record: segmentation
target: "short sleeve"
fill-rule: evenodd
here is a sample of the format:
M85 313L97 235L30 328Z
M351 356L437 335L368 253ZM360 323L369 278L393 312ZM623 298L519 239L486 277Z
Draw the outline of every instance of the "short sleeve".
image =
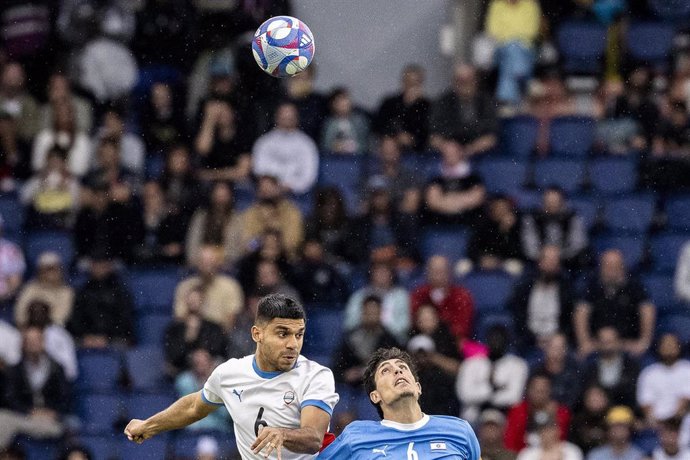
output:
M339 400L339 396L335 391L335 387L334 378L331 370L322 366L304 386L301 402L301 408L308 406L316 406L331 415L335 406Z
M209 377L204 386L201 392L201 396L204 401L205 402L212 405L219 406L224 405L223 401L220 395L221 393L220 388L220 381L219 370L222 366L218 366L212 373Z

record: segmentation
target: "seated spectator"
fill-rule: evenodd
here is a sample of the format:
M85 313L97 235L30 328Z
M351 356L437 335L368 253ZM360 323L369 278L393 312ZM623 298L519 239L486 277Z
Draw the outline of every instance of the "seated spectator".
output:
M31 144L20 138L18 130L17 122L11 115L0 108L0 189L5 192L10 192L15 190L17 186L15 181L27 179L32 174L31 161Z
M431 225L445 224L450 225L464 224L469 226L476 225L481 213L481 209L486 199L486 191L480 177L472 171L467 155L457 142L443 141L439 148L442 156L441 169L440 174L431 180L424 191L426 218L427 223Z
M572 313L574 308L575 296L574 289L562 269L559 246L552 245L545 245L541 250L536 273L528 277L517 285L514 290L509 305L515 319L515 323L519 331L518 338L518 345L521 350L526 351L536 346L545 349L546 343L553 334L561 332L568 336L572 336Z
M21 359L22 338L19 330L9 323L1 319L0 320L0 337L3 337L0 341L0 390L2 390L4 376L3 372L9 367L15 366ZM0 398L0 406L4 406L4 396Z
M134 317L132 299L121 278L116 271L112 256L105 248L97 248L91 253L89 267L88 280L76 293L73 313L68 323L67 327L82 348L104 348L110 346L131 345L134 339L133 323Z
M623 255L620 250L612 249L601 254L599 276L590 283L582 300L575 307L574 324L580 355L586 356L595 351L595 344L592 333L606 326L614 327L624 341L624 350L631 355L638 357L644 354L650 347L654 333L656 318L656 310L640 282L632 278L627 274Z
M682 421L679 417L674 417L661 421L659 432L659 446L654 449L652 456L652 460L690 460L690 447L686 446L682 446L679 442L679 433Z
M536 0L492 0L489 5L486 20L485 28L486 32L496 43L495 57L498 65L498 82L496 90L496 98L500 104L510 104L516 108L521 100L522 86L531 76L536 59L535 42L539 35L541 22L541 12L539 4Z
M73 93L70 80L66 76L59 72L55 72L50 75L47 90L47 103L41 107L41 111L42 129L48 129L54 125L56 109L61 104L66 102L71 105L74 111L74 117L75 127L78 132L87 133L91 131L93 124L93 109L91 103L86 99Z
M518 452L528 446L538 446L540 441L537 429L538 421L550 416L555 419L560 431L560 439L565 440L569 430L571 414L566 406L558 404L551 396L551 382L547 375L540 374L534 374L529 378L524 401L515 406L508 412L505 439L506 448Z
M47 154L46 162L41 171L31 177L22 188L20 198L21 203L29 209L25 224L27 228L36 230L55 229L65 230L71 228L80 203L80 190L79 183L69 171L65 159L67 153L58 147L52 147Z
M254 353L256 349L256 345L252 337L251 329L255 322L259 301L268 293L258 288L256 291L247 293L245 305L236 317L235 323L231 331L226 333L227 341L227 356L230 358L240 358Z
M221 260L216 249L211 246L202 246L198 254L196 262L197 274L191 276L180 282L175 290L174 312L175 318L180 319L186 317L189 308L185 301L190 290L200 285L205 299L203 305L202 314L204 318L217 324L227 331L232 328L235 317L242 307L244 295L239 284L231 277L220 273Z
M464 158L470 158L477 154L485 153L493 148L497 142L497 122L495 110L495 104L480 86L476 69L466 64L461 64L456 66L454 70L452 87L432 103L429 124L431 146L440 150L451 149L461 153ZM451 144L445 148L443 144Z
M369 149L368 141L369 133L369 123L366 117L354 108L349 92L344 86L333 90L330 95L328 103L331 114L326 119L323 126L320 146L323 151L341 154L365 154Z
M624 345L617 330L613 327L602 327L597 333L597 352L586 368L584 374L583 382L587 385L596 385L604 389L613 405L624 405L633 408L636 404L636 393L637 381L640 370L638 363L623 351Z
M34 141L31 164L35 172L43 170L47 162L48 153L55 147L59 147L66 155L67 168L69 172L78 177L85 176L90 166L92 156L91 152L92 146L86 132L77 130L74 110L69 101L61 101L54 109L54 121L52 126L39 132Z
M488 211L478 227L473 229L472 235L468 245L468 255L474 267L479 270L491 270L504 269L510 273L517 275L522 272L524 258L521 243L521 230L517 213L514 204L509 197L501 195L490 198L486 206Z
M463 406L462 417L472 423L476 423L483 408L488 407L496 408L505 411L518 403L524 392L529 370L525 360L509 352L509 334L506 328L501 325L491 326L487 334L488 356L476 355L465 360L460 367L456 384L456 393Z
M640 125L630 114L618 111L618 102L625 90L624 83L620 79L608 78L601 84L596 96L594 111L594 116L597 122L594 148L603 152L615 155L626 155L632 149L644 149L647 145L647 141Z
M409 334L410 338L407 344L408 351L412 356L417 366L418 380L423 387L435 389L433 391L424 393L419 397L420 404L427 412L441 415L457 415L459 411L458 399L454 396L455 382L460 366L461 357L455 340L445 324L441 322L435 307L431 305L422 305L413 320L413 326Z
M19 136L23 141L32 142L40 128L39 123L40 118L38 104L34 98L28 91L26 87L26 75L21 63L15 62L8 62L4 64L0 73L0 111L7 113L16 120L19 131Z
M269 175L277 178L281 186L294 193L304 193L311 189L317 179L319 160L316 143L298 128L299 120L297 109L293 104L283 103L277 107L275 118L275 128L257 139L252 150L253 171L255 175L262 176Z
M624 116L629 117L637 123L641 129L646 145L651 144L652 138L658 127L659 119L659 111L656 102L652 93L652 77L650 69L646 67L639 67L632 70L625 80L625 86L624 90L618 97L616 101L614 112L615 116Z
M186 295L184 302L186 312L184 316L173 320L166 329L163 343L165 351L167 371L170 375L175 375L189 367L188 359L195 350L202 349L206 351L216 358L225 358L225 337L222 328L216 323L206 319L202 316L205 302L204 294L201 285L190 287Z
M219 363L209 351L202 348L198 348L191 352L189 356L190 365L188 370L183 372L176 377L174 385L177 396L181 397L201 391L214 369ZM223 407L200 420L186 427L185 430L212 430L224 432L231 432L230 417L226 409Z
M690 160L690 137L688 130L690 123L690 117L685 101L673 101L668 118L662 122L654 136L651 147L651 157L641 165L642 182L657 190L675 191L681 188L690 188Z
M504 434L506 419L502 412L496 409L486 409L479 415L477 434L480 445L482 458L484 460L515 460L516 454L506 449L504 445Z
M573 409L580 392L580 370L578 364L569 352L568 340L564 334L560 333L556 333L549 338L544 347L544 357L542 362L533 369L533 373L538 373L546 375L551 379L552 393L552 397L559 403Z
M642 460L644 457L644 453L631 443L632 432L635 420L634 414L631 409L625 406L615 406L609 410L606 416L607 430L607 443L592 450L587 456L587 460Z
M133 194L137 192L139 181L134 171L126 166L122 160L120 148L117 141L113 138L102 138L96 148L95 163L93 168L89 172L84 179L84 185L88 188L92 188L96 186L95 184L104 183L109 185L113 196L119 196L118 201L129 202Z
M341 305L345 303L349 295L348 285L335 267L327 261L324 249L321 243L315 239L307 239L304 244L300 261L294 267L292 278L301 298L308 304L318 304L328 306Z
M286 282L280 270L278 263L272 260L265 259L259 262L257 266L255 283L258 288L264 290L269 294L281 294L291 298L301 304L301 299L295 287Z
M422 305L431 304L437 309L440 319L447 325L458 344L459 350L462 350L464 343L470 336L473 326L473 314L474 307L473 300L469 291L461 286L452 284L451 272L448 261L445 257L437 255L428 259L426 269L426 281L412 292L410 298L411 314L413 318L417 315L417 311Z
M593 449L603 445L606 441L607 428L605 419L610 406L608 395L604 388L594 384L587 387L584 392L582 397L581 406L575 410L573 417L569 438L574 443L584 450L585 455Z
M7 409L0 409L0 424L3 428L0 432L0 448L6 448L18 433L41 439L52 439L62 435L64 428L61 420L69 408L70 396L69 386L61 366L51 359L45 351L44 336L40 328L30 327L23 331L22 360L15 366L9 369L7 373L6 393Z
M316 72L316 66L310 65L303 71L286 80L286 92L287 100L296 106L300 120L299 127L309 136L315 140L319 139L322 125L327 115L328 110L326 97L314 90L314 79Z
M251 167L250 146L242 137L239 132L235 113L232 107L228 102L216 100L207 101L204 107L202 122L195 141L196 152L200 157L200 168L197 176L203 181L232 181L237 183L248 182Z
M196 210L192 217L187 230L186 241L186 256L187 264L191 265L202 246L214 246L223 256L223 261L227 263L234 263L241 254L240 240L243 224L238 212L234 210L233 193L231 186L225 182L216 182L210 191L207 206Z
M547 244L558 246L561 250L561 258L565 265L570 268L581 267L586 264L586 251L588 244L587 230L581 217L567 207L565 193L559 187L549 187L543 192L541 209L525 214L522 220L522 227L521 234L524 254L531 260L535 261L539 258L541 250Z
M173 91L169 83L161 82L155 82L151 86L147 103L142 113L141 125L143 129L142 135L147 154L161 154L168 151L171 146L177 142L181 142L185 137L185 121L179 105L175 103Z
M637 384L637 401L644 414L646 424L652 428L657 428L660 421L674 417L684 418L688 413L690 402L690 386L680 382L690 382L690 361L681 358L681 344L677 336L667 332L660 337L657 350L659 362L648 366L641 371Z
M363 382L363 376L366 365L372 354L378 349L398 346L400 344L382 322L382 299L375 295L368 295L363 301L361 312L361 320L357 326L345 332L343 339L333 358L333 372L336 380L347 384L354 389L361 389Z
M313 210L305 224L305 232L308 238L317 239L323 246L327 260L333 263L351 262L358 259L352 250L351 223L347 216L342 194L336 187L325 187L317 189Z
M129 94L136 84L139 69L131 51L122 43L114 39L99 34L87 42L75 58L75 62L78 67L79 83L82 88L90 93L99 104L103 104L113 100L117 100Z
M23 253L20 247L8 239L4 238L2 234L4 222L0 214L0 256L0 287L0 303L13 299L21 285L25 270L26 270L26 265Z
M78 372L78 367L76 351L74 340L67 330L61 325L54 323L51 318L51 313L52 309L51 305L40 300L35 300L30 303L27 310L27 318L26 327L35 327L39 328L43 331L46 354L61 366L67 379L72 382L77 378Z
M397 285L393 269L388 263L381 262L370 265L368 284L352 294L347 303L345 311L344 328L350 330L356 328L361 322L364 299L372 295L380 296L382 305L381 320L383 326L395 336L399 343L405 342L410 325L410 298L404 288Z
M674 288L676 297L678 298L687 304L690 304L690 242L688 242L683 245L678 258L674 279Z
M140 177L144 172L144 162L146 153L144 144L140 136L126 130L125 119L125 114L118 108L114 106L110 106L103 115L101 121L101 126L97 128L94 143L96 145L100 144L104 139L112 140L119 149L119 156L122 166Z
M269 176L259 176L257 186L257 201L241 214L242 228L241 247L243 251L248 251L255 246L258 238L268 230L276 230L281 234L284 247L290 259L295 257L303 239L304 227L302 216L298 207L285 197L277 178Z
M253 292L257 290L257 277L259 264L263 261L270 261L276 263L277 267L284 278L291 279L293 268L288 259L284 248L282 242L280 233L274 230L267 230L261 237L258 243L258 247L238 261L236 271L237 275L237 279L245 292Z
M198 207L201 200L201 187L195 176L191 162L189 150L184 144L176 144L170 148L167 154L165 168L159 181L172 212L180 215L185 218L185 229L191 217Z
M425 70L422 66L415 64L409 64L404 67L401 76L401 88L399 93L385 97L382 102L375 117L372 128L375 133L384 137L388 137L395 142L398 147L407 150L422 151L426 146L428 133L430 102L426 96L424 88Z
M538 417L535 422L535 429L540 440L536 446L526 447L519 452L516 460L541 460L547 458L554 458L562 460L583 460L583 454L579 447L569 442L562 440L559 435L560 426L552 415L545 415L542 417Z
M51 322L61 326L66 324L72 313L74 301L74 289L65 282L63 262L58 254L54 252L49 251L41 253L36 262L36 277L24 284L17 298L14 309L14 322L21 327L25 326L28 319L28 308L31 303L37 301L44 302L50 306L50 316Z

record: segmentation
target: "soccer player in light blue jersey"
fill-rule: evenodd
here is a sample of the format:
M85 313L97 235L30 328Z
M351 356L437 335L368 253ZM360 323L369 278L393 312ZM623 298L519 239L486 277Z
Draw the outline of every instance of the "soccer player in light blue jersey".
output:
M467 422L456 417L427 415L422 412L418 400L422 390L413 361L407 353L397 348L378 349L369 361L364 374L364 384L371 401L382 418L380 422L370 421L356 421L347 426L341 435L318 455L320 460L363 459L429 460L436 459L480 460L480 447L475 433Z

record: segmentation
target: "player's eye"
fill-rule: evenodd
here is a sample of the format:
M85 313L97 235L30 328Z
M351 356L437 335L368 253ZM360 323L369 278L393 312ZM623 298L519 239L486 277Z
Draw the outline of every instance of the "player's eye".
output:
M304 335L303 333L299 333L295 335L297 336L296 337L299 339L301 339Z
M279 337L284 338L286 335L286 333L284 332L279 332L278 335Z
M390 369L387 366L385 369L384 367L381 371L382 374L388 373Z

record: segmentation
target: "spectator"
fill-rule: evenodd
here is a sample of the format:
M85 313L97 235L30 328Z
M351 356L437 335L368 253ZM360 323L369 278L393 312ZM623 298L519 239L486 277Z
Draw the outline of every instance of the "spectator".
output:
M318 139L321 132L321 128L327 115L328 109L327 99L321 94L314 90L314 79L316 72L316 66L312 64L305 70L286 80L286 92L287 100L297 107L300 123L300 129L313 139Z
M371 295L376 295L380 297L382 306L381 319L383 326L395 336L399 343L404 343L410 326L410 301L409 296L405 289L397 285L393 269L389 264L382 262L371 264L368 284L352 294L347 303L345 314L344 326L347 330L356 328L362 322L362 310L364 299Z
M200 248L205 245L214 246L223 256L223 260L228 263L235 262L241 254L240 240L242 229L242 221L238 213L234 210L233 193L230 185L225 182L216 182L210 191L208 203L204 208L197 209L193 215L187 231L186 242L186 255L187 263L191 265L199 252Z
M69 171L66 162L66 152L57 146L53 146L47 153L46 162L42 170L30 178L21 189L20 202L29 208L25 224L26 227L35 230L55 229L66 230L72 227L80 203L80 190L79 183Z
M188 148L183 144L175 144L169 150L167 154L165 168L159 181L161 185L166 198L166 202L172 207L171 212L181 215L185 220L185 228L186 228L190 218L197 208L201 200L200 185L195 177L192 167Z
M639 125L645 138L645 143L649 145L658 126L659 118L659 110L651 92L652 85L650 69L643 67L639 67L632 70L626 80L626 85L624 91L618 96L614 111L615 116L624 116L629 117Z
M681 344L677 336L667 332L660 337L657 350L660 361L643 369L638 379L637 392L637 401L644 414L646 424L653 428L657 428L660 421L673 417L686 417L690 406L690 387L683 382L690 382L690 361L681 358Z
M659 439L660 445L655 448L652 456L653 460L690 460L690 448L687 446L681 446L679 442L679 433L681 425L681 419L677 417L664 420L660 423Z
M409 64L404 67L401 76L401 89L399 93L385 97L378 110L372 127L375 133L395 141L396 147L408 150L421 151L425 148L428 136L429 122L430 101L425 95L424 85L425 71L422 66L415 64Z
M540 31L541 13L539 3L535 0L492 0L488 10L485 27L488 34L498 45L495 51L498 68L498 83L496 91L496 99L503 104L509 104L515 107L520 103L523 83L531 77L536 58L534 46Z
M0 215L0 303L8 301L14 297L21 285L26 266L24 256L19 246L7 239L3 237L2 232L4 228L4 221Z
M93 96L97 103L102 104L125 97L131 92L137 82L138 70L137 64L129 49L124 45L108 37L101 36L91 39L76 57L80 85Z
M173 95L173 89L170 84L163 82L156 82L151 85L147 104L143 111L141 123L143 130L142 135L146 148L148 155L161 154L168 151L170 147L186 138L184 119L179 106L176 102Z
M690 242L686 242L683 246L680 252L677 263L674 280L674 288L676 297L688 304L690 304Z
M326 119L323 127L320 146L323 151L341 154L365 154L368 150L369 122L360 112L353 108L353 104L348 89L341 87L333 90L330 95L328 103L331 115Z
M631 443L632 430L635 420L632 410L625 406L615 406L609 410L606 417L606 421L608 428L607 436L608 442L601 446L592 450L588 455L586 460L641 460L645 457L642 451L641 451Z
M218 460L219 450L218 441L214 437L208 436L202 436L197 440L196 447L196 460Z
M83 133L89 133L93 125L93 109L91 104L88 100L77 95L72 92L71 83L67 76L59 72L55 72L50 75L47 90L47 96L48 102L42 106L41 110L42 114L42 129L49 129L54 123L56 112L56 108L66 103L71 106L74 112L74 119L75 131Z
M268 230L276 230L281 234L284 246L290 258L294 258L303 239L304 231L302 215L300 211L291 201L286 198L276 177L268 176L259 176L257 187L257 201L240 216L243 225L241 243L242 251L247 251L254 247L258 238Z
M559 425L552 415L545 415L536 419L536 428L539 438L539 442L537 446L526 447L520 451L517 457L518 460L540 460L546 458L555 458L563 460L583 460L582 452L579 447L569 442L561 440L559 436Z
M463 406L462 417L472 423L477 421L483 407L490 407L499 409L504 411L519 403L525 389L529 370L525 360L513 354L508 352L509 342L509 334L506 328L500 324L491 327L487 333L488 356L476 355L465 360L459 370L456 386L456 392Z
M219 273L221 260L216 249L211 246L202 246L197 257L197 274L189 277L179 283L175 291L174 312L175 318L180 319L186 316L189 308L185 302L188 292L200 285L205 299L201 315L206 319L215 323L222 327L226 332L232 328L235 317L243 305L243 293L239 284L233 278Z
M0 391L4 390L3 389L4 373L8 367L16 366L21 359L22 337L20 332L12 325L4 320L0 319L0 337L3 337L0 341ZM5 406L4 396L0 396L0 408Z
M565 265L572 268L585 266L586 249L588 244L587 230L581 217L567 207L563 190L556 187L548 187L544 192L542 198L542 208L525 215L522 221L522 236L523 250L528 259L535 261L539 258L541 250L545 245L550 244L558 246L561 250L561 258Z
M597 353L589 363L584 373L583 381L587 385L597 385L604 389L613 405L624 405L633 408L636 404L636 389L638 376L640 371L638 363L623 351L624 346L616 329L610 326L599 329L597 333Z
M540 441L536 429L539 421L547 417L554 417L560 430L560 440L566 439L570 424L570 412L566 406L558 404L551 396L551 382L547 375L539 374L533 374L528 380L525 398L522 402L512 408L508 413L505 438L506 447L511 450L517 452L528 446L538 446Z
M146 152L144 144L140 136L126 130L125 119L125 114L118 108L111 106L105 112L102 118L102 125L97 129L94 144L99 144L104 139L111 139L119 146L119 156L122 166L130 170L140 176L144 174L144 164Z
M96 155L94 167L84 179L83 182L86 188L95 188L101 183L107 184L109 187L114 200L125 203L131 203L132 195L137 192L139 181L134 171L126 166L122 161L121 152L118 142L115 138L103 138L97 146L96 151Z
M86 448L79 446L75 446L68 448L66 452L58 460L92 460L93 458L90 452Z
M416 363L420 383L423 387L434 388L434 391L423 393L420 397L420 404L427 412L439 415L458 415L460 406L457 399L454 395L455 382L460 366L461 359L456 342L446 325L442 323L434 306L430 305L423 305L417 310L407 347Z
M569 352L568 341L565 335L561 333L556 333L549 338L544 347L544 357L543 362L534 369L534 372L547 375L551 380L552 392L552 396L557 402L566 406L572 409L580 392L580 370L578 364Z
M301 194L311 189L317 178L319 159L316 145L306 134L298 129L299 121L297 108L293 104L283 103L277 108L275 118L275 128L257 139L252 151L253 172L257 175L269 175L277 178L282 186L294 193Z
M429 224L445 224L454 225L463 224L471 226L476 224L481 214L481 210L486 198L486 192L480 177L472 171L468 155L457 142L443 141L439 147L442 157L440 174L431 180L425 190L426 219Z
M587 387L583 394L581 405L574 413L569 437L573 443L582 448L585 454L605 443L607 430L606 421L606 415L610 407L609 399L607 393L604 388L594 384Z
M607 325L617 329L624 342L624 350L634 356L642 356L650 347L654 332L656 312L655 307L649 299L641 283L627 275L622 252L616 249L604 251L601 258L599 277L589 284L585 297L576 306L574 318L575 331L581 356L587 356L596 349L591 333Z
M269 294L282 294L293 299L301 304L301 300L297 291L294 287L285 281L276 261L268 260L262 260L258 263L256 271L256 284L257 288L264 290Z
M233 329L226 334L227 340L227 354L229 358L241 358L255 352L256 346L251 334L251 329L256 319L256 315L259 301L268 293L258 288L256 291L248 293L245 304L242 310L237 316Z
M270 261L275 263L283 277L291 280L293 267L288 260L287 255L283 246L280 233L273 230L268 230L262 235L257 248L238 261L236 270L237 274L237 279L245 292L253 292L257 290L257 277L259 264L263 261Z
M536 146L536 154L541 157L547 156L550 149L550 127L553 119L561 116L572 115L577 112L575 102L565 85L563 79L556 72L550 72L541 78L530 83L525 108L526 113L536 118L538 122L538 128Z
M131 296L117 272L111 255L103 248L97 248L91 253L89 268L89 277L85 284L77 291L73 313L68 324L68 329L83 348L102 348L110 346L119 346L132 344L134 338L133 331L133 304Z
M4 65L0 74L0 110L5 113L8 114L16 120L20 138L24 141L28 142L32 142L39 129L39 110L38 105L34 98L29 94L25 87L26 83L26 74L21 64L17 62L9 62Z
M28 308L31 303L37 301L47 303L50 307L50 319L52 323L62 326L66 324L72 313L74 301L74 289L65 282L63 262L58 254L51 251L47 251L40 254L36 263L36 274L35 278L24 284L18 296L15 306L14 315L15 323L20 326L25 326L28 319Z
M205 103L201 126L197 135L195 143L196 152L200 157L200 163L199 178L204 181L231 181L239 183L247 182L251 171L251 163L250 148L240 135L234 109L229 103L224 101L211 100Z
M572 314L574 307L575 297L574 290L570 282L563 272L561 265L560 248L550 244L544 246L541 250L536 274L532 275L516 286L509 304L519 331L518 337L519 346L524 352L533 347L538 346L544 349L547 341L552 335L560 332L568 336L572 336Z
M368 295L363 300L361 312L361 319L359 324L345 333L342 341L333 358L333 369L334 375L337 380L347 384L354 389L361 389L363 382L363 374L367 363L372 354L378 349L398 346L398 341L388 330L382 322L382 299L375 295Z
M486 217L480 221L480 225L473 231L468 247L468 254L474 266L480 270L494 270L503 268L516 275L522 272L522 263L523 257L521 243L521 232L518 216L514 204L507 195L498 195L488 200Z
M412 292L410 299L412 317L417 316L417 311L423 304L432 304L437 310L440 318L448 327L458 343L458 348L462 350L465 340L469 338L473 328L473 302L470 292L461 286L452 284L449 262L445 257L437 255L428 259L426 269L426 282Z
M668 118L663 121L654 136L651 148L651 156L641 166L642 182L656 190L674 191L680 188L690 188L690 181L687 176L690 172L690 163L687 158L690 153L690 137L687 132L690 125L690 118L685 101L672 101Z
M481 449L482 460L515 460L516 454L506 449L503 442L506 419L502 412L496 409L484 409L480 415L477 433Z
M455 67L453 77L453 86L432 103L430 118L430 142L431 146L440 150L451 149L461 153L464 158L470 158L477 154L485 153L493 148L497 142L496 132L497 128L496 111L496 105L488 95L479 87L479 80L476 69L466 64L461 64ZM452 144L447 147L443 144Z
M343 277L334 266L327 261L324 249L321 243L315 239L307 239L303 246L301 260L296 264L292 277L302 299L308 304L318 304L328 306L338 306L345 303L349 294L349 290Z
M351 245L352 224L347 215L342 195L338 188L332 187L326 187L317 189L312 215L307 219L305 232L308 238L317 239L323 246L327 260L337 264L359 260L353 251Z
M202 316L206 301L201 284L191 287L184 298L185 312L184 316L173 320L166 329L163 343L165 351L167 369L169 374L176 375L189 367L188 359L195 350L203 349L216 358L225 358L225 338L223 330L217 323L207 320Z
M32 156L32 167L35 172L43 170L47 162L48 153L57 147L66 153L67 169L74 175L80 177L84 176L90 167L92 146L86 132L78 130L74 110L69 101L60 101L54 107L53 125L40 131L34 140Z
M6 394L9 410L0 409L0 424L3 428L0 432L0 448L6 448L17 433L39 438L56 438L62 435L64 429L61 419L69 407L69 388L61 367L46 354L44 343L44 337L40 328L30 327L23 332L23 354L21 362L8 370Z
M191 352L189 356L190 366L189 370L183 372L176 377L174 385L178 398L201 390L214 369L219 363L207 349L200 348ZM187 430L214 430L229 433L231 428L229 414L225 408L221 408L208 416L186 427Z
M610 78L602 82L596 96L594 115L597 120L595 139L595 148L609 154L618 155L626 155L632 149L642 150L648 145L640 124L627 113L618 112L618 102L625 89L622 80Z
M15 180L21 180L26 179L32 174L31 163L31 144L19 136L17 121L7 112L0 108L0 190L7 192L13 191L16 187Z

